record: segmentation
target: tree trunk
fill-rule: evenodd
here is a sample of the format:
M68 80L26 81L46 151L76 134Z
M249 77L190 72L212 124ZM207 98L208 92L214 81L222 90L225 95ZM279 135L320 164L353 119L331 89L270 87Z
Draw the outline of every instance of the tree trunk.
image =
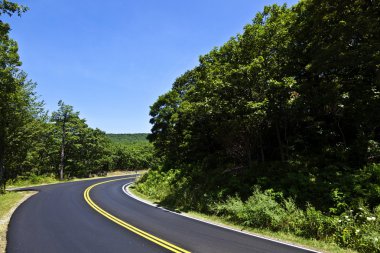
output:
M280 154L281 160L282 161L286 160L285 159L284 153L283 150L281 138L280 133L279 127L278 125L280 124L276 123L276 134L279 147Z
M260 141L260 148L261 158L262 162L265 162L265 157L263 145L262 135L260 133L259 137Z
M6 187L6 183L5 172L4 162L3 157L0 157L0 192L4 192Z
M284 129L284 133L285 149L285 155L286 159L289 159L289 147L288 136L287 138L288 134L288 122L286 119Z
M337 125L341 135L342 139L343 142L345 147L347 146L346 141L345 135L340 125L340 122L338 118L337 123Z
M5 191L7 178L6 177L5 159L5 146L4 144L5 142L2 134L0 137L0 144L1 142L0 151L0 192Z
M65 151L65 122L64 120L62 127L62 133L61 150L61 154L59 168L59 176L61 181L63 180L64 176L64 169Z
M248 163L248 167L250 171L253 167L252 156L251 151L251 147L250 143L249 138L250 137L246 138L245 139L246 152Z

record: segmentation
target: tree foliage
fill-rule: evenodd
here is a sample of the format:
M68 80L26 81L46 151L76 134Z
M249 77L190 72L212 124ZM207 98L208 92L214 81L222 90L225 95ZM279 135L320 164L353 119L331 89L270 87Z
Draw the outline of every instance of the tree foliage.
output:
M25 155L25 151L21 144L21 139L25 133L25 129L30 122L32 112L31 108L35 100L32 88L32 83L28 81L25 73L20 69L21 63L19 60L17 43L9 37L10 28L8 24L0 20L0 187L4 187L6 179L9 174L9 168L13 168L15 160L21 161ZM0 4L0 18L5 14L11 16L16 13L19 15L27 9L17 4L5 1Z
M111 140L112 162L112 168L115 170L135 170L152 168L157 166L157 158L154 157L154 152L152 144L148 142L147 137L148 134L140 133L135 134L107 134L107 137Z
M109 170L112 162L109 142L104 133L98 129L92 129L79 116L79 112L74 112L72 106L66 105L60 100L58 110L50 115L43 108L43 102L39 101L34 90L36 84L29 80L26 73L21 70L21 64L18 53L17 43L9 37L10 26L1 19L0 24L0 185L3 190L7 181L21 175L60 174L61 180L64 176L63 172L65 167L65 177L87 176L98 173L103 173ZM20 15L28 9L25 7L5 0L0 2L0 18L4 15L12 16L14 14Z
M63 169L67 170L67 175L68 177L72 176L81 177L99 173L109 171L111 166L110 153L110 143L104 132L98 129L89 128L85 120L79 117L79 112L75 112L72 106L67 105L62 101L58 102L59 109L55 112L52 113L51 120L54 126L52 134L60 147L58 156L60 157L59 168L60 179L63 180Z
M244 32L232 38L222 46L201 57L198 66L179 77L174 83L171 90L160 97L151 107L152 132L149 137L164 162L163 171L178 167L183 175L193 180L189 187L196 185L210 191L223 191L224 195L238 193L247 198L250 193L250 187L258 184L265 188L273 188L295 198L299 204L312 203L320 209L325 210L342 203L357 204L363 201L372 207L380 204L379 194L368 198L366 186L352 187L363 174L371 173L371 180L378 177L377 172L369 172L366 166L380 161L379 145L380 139L380 116L378 112L380 105L380 31L379 24L380 2L360 0L329 1L306 0L291 8L275 5L269 6L255 16L252 23L245 26Z

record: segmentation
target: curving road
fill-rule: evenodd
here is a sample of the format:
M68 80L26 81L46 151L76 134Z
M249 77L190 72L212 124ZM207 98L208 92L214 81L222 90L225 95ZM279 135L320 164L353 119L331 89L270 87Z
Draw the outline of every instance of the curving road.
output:
M88 198L96 206L92 206L85 200L84 191L96 183L110 180L110 178L27 188L40 191L21 205L13 215L9 226L7 252L11 253L18 252L37 253L52 252L129 252L133 253L168 252L185 252L226 253L236 252L240 253L269 252L314 252L251 236L183 217L161 209L147 205L126 195L122 190L122 186L129 182L133 182L135 177L131 176L125 179L100 184L93 187L88 192ZM179 248L171 250L167 247L160 246L160 241L145 239L152 235L171 245L175 245ZM124 226L137 227L141 232L143 236ZM120 224L115 223L112 217L118 220Z

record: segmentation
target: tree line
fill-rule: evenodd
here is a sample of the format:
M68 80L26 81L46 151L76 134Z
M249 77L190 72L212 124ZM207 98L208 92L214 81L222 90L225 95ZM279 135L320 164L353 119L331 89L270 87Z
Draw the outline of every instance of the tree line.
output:
M374 207L380 204L380 113L380 26L380 1L354 0L335 1L323 0L301 1L292 8L276 5L268 6L254 17L253 22L245 26L243 33L233 37L223 45L200 57L199 65L177 78L171 90L159 97L151 107L152 132L149 137L164 162L162 172L175 168L181 171L181 177L188 180L189 191L199 191L199 197L194 200L202 199L204 191L213 192L215 196L239 195L246 198L251 194L253 185L259 185L265 189L274 189L294 198L301 206L310 203L324 211L362 204Z
M13 2L1 1L0 6L0 120L0 192L4 191L7 181L17 179L18 177L29 178L44 175L52 175L62 180L67 178L78 177L87 177L95 174L103 175L108 171L118 169L141 169L152 164L152 149L148 147L115 147L103 131L89 127L86 122L72 106L66 104L62 101L58 101L58 109L50 114L44 107L44 103L38 99L35 89L36 83L32 82L21 68L21 62L19 58L17 42L9 37L10 25L2 20L5 15L11 16L16 15L21 16L28 8Z
M124 170L138 170L150 168L157 167L159 163L159 159L154 156L154 151L153 146L147 139L148 134L139 133L135 134L107 134L107 137L111 140L112 160L112 164L114 168Z
M156 154L162 159L162 166L150 171L142 177L136 186L138 191L157 200L162 204L180 210L192 210L221 217L237 225L281 231L303 237L332 242L340 246L356 249L360 252L380 252L380 132L380 1L374 0L303 0L291 8L277 5L268 6L254 17L253 22L245 26L243 32L233 37L223 45L200 57L199 64L176 79L169 91L159 97L150 110L152 132L148 137L154 145Z

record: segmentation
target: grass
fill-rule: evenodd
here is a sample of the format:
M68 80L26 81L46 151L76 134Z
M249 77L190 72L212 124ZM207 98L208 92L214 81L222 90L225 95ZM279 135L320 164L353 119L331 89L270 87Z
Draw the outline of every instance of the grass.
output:
M6 192L5 194L1 194L0 197L0 253L4 253L6 248L6 235L9 222L11 216L15 209L24 201L29 197L33 195L36 192Z
M279 232L275 232L268 230L264 229L248 228L240 226L237 224L226 220L221 217L213 215L209 215L192 211L187 212L182 212L182 214L195 218L234 229L256 235L284 242L291 244L305 247L316 250L321 252L342 253L357 253L357 251L350 249L343 249L334 243L330 243L299 237L289 233ZM132 185L129 189L131 193L142 199L143 199L152 203L158 203L160 202L156 199L151 198L137 191Z
M11 209L14 205L16 203L21 199L24 197L27 192L6 192L5 194L1 194L0 197L0 219L4 219L3 218Z
M51 184L53 184L71 182L89 180L100 178L103 178L117 176L131 175L136 174L136 172L134 171L112 171L114 172L110 172L105 176L96 176L88 178L76 178L66 179L62 181L61 181L53 176L39 176L26 179L12 181L7 184L7 189L26 187L33 186L37 186ZM137 173L142 173L146 172L144 171L146 170L139 170L141 171L137 171Z

